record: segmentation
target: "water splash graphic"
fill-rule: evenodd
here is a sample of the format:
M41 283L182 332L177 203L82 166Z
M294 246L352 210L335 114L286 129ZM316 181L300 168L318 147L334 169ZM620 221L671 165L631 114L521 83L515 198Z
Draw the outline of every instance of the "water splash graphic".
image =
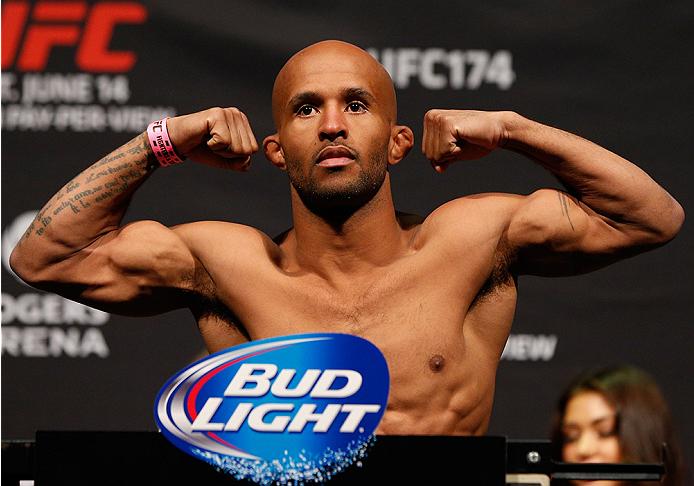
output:
M326 448L323 454L311 454L303 450L296 458L290 457L285 450L285 456L280 460L267 461L242 459L201 450L197 449L191 449L195 456L215 466L218 470L232 475L239 480L245 479L250 480L262 486L278 485L295 486L303 486L309 483L323 483L329 481L332 477L354 464L358 467L362 466L362 460L367 456L370 449L376 441L376 436L372 435L367 440L356 440L348 443L345 450Z

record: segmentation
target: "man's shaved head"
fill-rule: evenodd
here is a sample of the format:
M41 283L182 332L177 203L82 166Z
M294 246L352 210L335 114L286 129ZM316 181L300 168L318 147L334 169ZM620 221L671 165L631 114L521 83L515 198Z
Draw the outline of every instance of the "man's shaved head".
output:
M365 51L351 44L340 41L328 40L311 45L292 56L280 71L275 81L272 100L273 118L278 132L282 123L282 114L286 109L291 99L305 88L310 90L306 83L310 76L320 75L321 72L330 73L343 72L350 75L357 75L365 86L358 86L369 92L381 106L388 119L393 125L396 121L397 113L396 96L392 81L388 73L383 66Z

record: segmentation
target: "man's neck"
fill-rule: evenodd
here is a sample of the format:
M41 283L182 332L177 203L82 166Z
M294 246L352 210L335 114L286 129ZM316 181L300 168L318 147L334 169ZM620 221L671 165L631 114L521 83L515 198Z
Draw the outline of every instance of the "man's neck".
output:
M366 204L353 211L343 212L341 217L329 218L323 217L308 209L301 201L297 195L293 192L293 208L296 263L303 269L315 272L328 279L346 274L355 275L389 263L407 251L407 238L397 218L393 204L388 176L379 192Z

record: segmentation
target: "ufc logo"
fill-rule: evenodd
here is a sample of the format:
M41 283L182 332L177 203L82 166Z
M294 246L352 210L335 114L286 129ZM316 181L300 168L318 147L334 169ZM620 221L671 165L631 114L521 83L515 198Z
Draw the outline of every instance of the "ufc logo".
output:
M1 24L2 57L1 64L2 70L6 70L14 66L19 72L39 72L45 70L53 46L76 46L75 65L84 72L125 72L131 70L136 61L136 53L129 51L113 51L109 49L115 28L118 24L142 24L147 18L148 13L145 7L139 3L124 1L103 1L90 6L86 1L38 1L33 6L27 1L7 1L2 3Z

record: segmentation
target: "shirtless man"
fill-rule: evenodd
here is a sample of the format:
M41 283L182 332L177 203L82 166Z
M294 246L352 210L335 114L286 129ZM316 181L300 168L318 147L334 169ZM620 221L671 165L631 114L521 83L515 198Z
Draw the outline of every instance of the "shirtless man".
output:
M275 241L251 227L224 222L203 221L169 228L150 220L119 226L132 195L158 166L145 133L140 135L76 177L50 200L17 246L10 260L15 271L30 284L112 313L139 316L190 307L210 353L251 340L298 333L331 332L355 334L373 342L386 355L392 382L388 406L377 434L481 435L486 431L491 411L496 369L513 321L518 274L561 276L587 272L666 243L676 235L684 218L680 205L640 169L624 159L582 138L529 120L513 112L429 111L424 118L423 152L440 173L452 162L479 159L498 147L519 153L554 173L573 193L542 189L530 195L486 194L463 197L440 206L425 219L402 215L393 208L388 167L404 158L414 143L411 129L396 124L396 103L393 85L385 69L365 52L349 44L333 41L312 45L291 58L277 76L273 92L273 114L277 133L266 138L262 145L267 158L290 177L294 227ZM198 163L245 172L258 145L246 117L236 108L214 109L170 119L167 127L176 152ZM119 185L105 189L105 171Z

